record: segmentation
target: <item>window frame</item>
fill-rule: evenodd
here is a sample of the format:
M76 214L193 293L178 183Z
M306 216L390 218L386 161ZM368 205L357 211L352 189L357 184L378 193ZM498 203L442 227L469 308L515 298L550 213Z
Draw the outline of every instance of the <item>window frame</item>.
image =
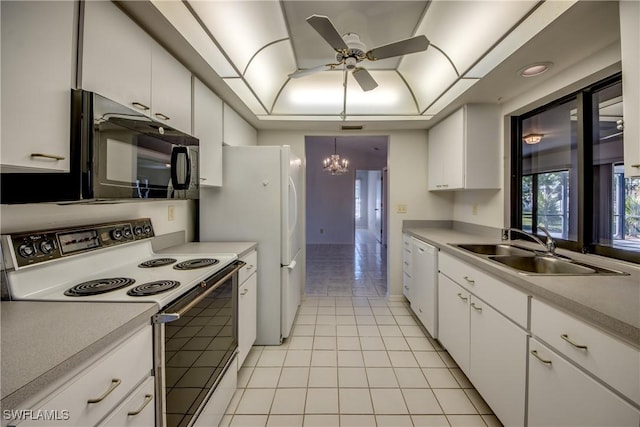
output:
M576 132L577 154L577 190L578 200L573 202L577 204L577 236L575 241L555 238L558 247L578 252L595 254L637 263L640 263L640 252L632 251L599 244L593 242L593 229L594 225L593 204L594 177L593 170L593 140L599 137L593 125L592 102L594 93L609 86L621 82L622 78L621 72L611 76L528 112L510 118L511 158L510 222L512 226L522 229L522 179L523 175L522 158L522 122L526 119L558 106L572 100L576 100L577 110ZM532 233L543 239L546 237L533 229L534 217L532 227Z

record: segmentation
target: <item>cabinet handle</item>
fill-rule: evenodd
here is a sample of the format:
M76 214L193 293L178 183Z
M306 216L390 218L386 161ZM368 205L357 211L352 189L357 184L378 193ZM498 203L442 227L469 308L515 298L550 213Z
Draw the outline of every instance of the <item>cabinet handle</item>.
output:
M246 269L248 270L252 270L254 267L254 265L248 265Z
M139 102L132 102L132 106L135 108L139 110L148 111L150 108L147 106Z
M205 177L200 177L200 179L199 177L200 181L204 181L208 179Z
M546 360L540 357L537 352L536 350L532 350L530 353L536 358L543 363L547 365L551 365L552 363L552 361L550 360Z
M145 394L144 401L141 406L137 410L133 411L127 413L128 416L135 416L139 414L153 399L153 395L149 394Z
M29 156L32 158L40 158L53 160L58 161L66 159L64 158L66 157L56 155L40 153L33 153Z
M103 400L111 393L121 384L121 380L119 379L113 379L111 380L111 384L107 391L99 397L98 398L90 399L86 402L89 404L92 404L101 402Z
M563 334L562 333L561 338L573 346L579 349L586 350L587 350L588 347L586 345L582 345L574 343L569 337L568 334Z
M155 116L160 119L163 120L167 121L170 120L170 117L165 115L161 113L155 113Z
M457 293L457 296L462 300L466 302L469 299L466 297L462 297L464 296L460 293Z
M240 295L243 296L247 294L248 293L248 289L246 287L241 293Z
M631 167L634 168L640 168L640 164L632 164Z
M470 284L475 284L475 280L472 279L467 276L464 276L464 279Z
M479 307L474 304L476 303L472 303L470 304L473 309L479 312L483 311L482 310L482 307Z

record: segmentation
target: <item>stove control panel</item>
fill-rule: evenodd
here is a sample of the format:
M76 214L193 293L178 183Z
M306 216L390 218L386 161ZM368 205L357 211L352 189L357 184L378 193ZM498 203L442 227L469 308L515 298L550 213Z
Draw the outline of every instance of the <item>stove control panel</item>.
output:
M32 232L16 233L3 236L3 251L5 258L8 253L12 254L12 259L4 259L7 264L16 268L24 267L38 263L93 250L123 244L154 237L153 227L149 218L131 220L111 223Z

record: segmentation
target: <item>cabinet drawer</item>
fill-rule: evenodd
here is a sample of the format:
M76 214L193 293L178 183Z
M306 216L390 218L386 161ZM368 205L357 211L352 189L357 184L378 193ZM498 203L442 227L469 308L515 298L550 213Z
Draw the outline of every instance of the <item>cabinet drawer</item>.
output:
M247 264L239 271L239 283L241 284L252 274L257 270L257 251L254 250L240 259Z
M152 334L151 325L142 329L120 344L113 350L98 360L89 368L82 372L38 406L36 410L68 410L70 418L66 420L36 420L20 423L21 427L34 425L38 426L69 425L81 426L94 425L115 407L145 376L149 376L152 369ZM88 403L90 399L100 400L94 403Z
M439 256L439 269L441 273L447 276L492 306L497 310L514 321L522 327L526 329L527 325L528 303L528 297L527 295L496 279L472 266L449 255L441 252Z
M567 357L638 404L640 404L640 351L624 343L576 318L537 300L533 298L531 309L531 333L554 347Z
M128 397L114 412L107 420L100 424L100 427L143 427L155 425L154 377L150 377Z

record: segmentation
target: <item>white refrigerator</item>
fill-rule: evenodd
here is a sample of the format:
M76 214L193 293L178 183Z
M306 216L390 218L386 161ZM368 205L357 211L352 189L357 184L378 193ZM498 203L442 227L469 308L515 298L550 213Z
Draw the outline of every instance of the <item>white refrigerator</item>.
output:
M200 188L199 215L200 241L258 241L258 274L257 345L278 345L290 334L294 318L301 300L303 282L301 260L302 236L300 222L302 209L300 193L302 182L302 161L292 153L289 146L242 146L238 147L224 146L223 151L223 185L219 188Z

